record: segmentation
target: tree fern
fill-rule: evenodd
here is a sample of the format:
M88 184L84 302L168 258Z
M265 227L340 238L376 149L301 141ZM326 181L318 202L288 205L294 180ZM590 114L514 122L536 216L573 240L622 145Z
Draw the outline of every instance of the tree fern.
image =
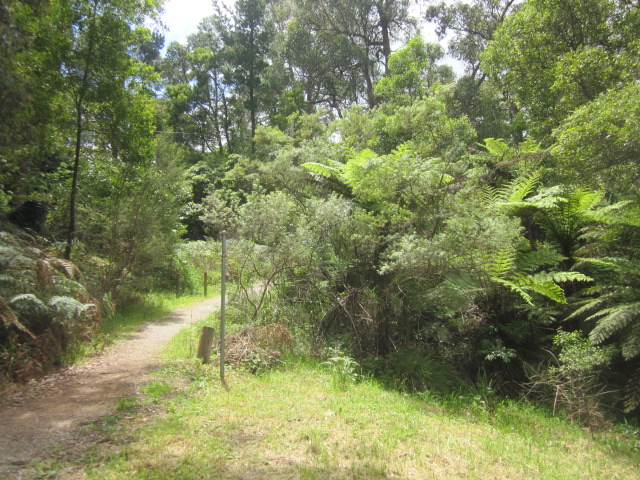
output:
M556 266L567 258L553 250L545 248L541 248L537 250L533 250L519 255L516 261L516 265L520 271L534 272L542 267Z
M341 178L344 168L344 164L330 160L325 164L314 162L308 162L301 165L304 168L314 173L322 176L328 178L336 177L337 178Z
M640 319L640 302L636 302L628 304L617 305L598 312L600 316L598 323L595 328L591 331L590 336L591 340L595 343L601 343L608 339L628 326L633 322Z

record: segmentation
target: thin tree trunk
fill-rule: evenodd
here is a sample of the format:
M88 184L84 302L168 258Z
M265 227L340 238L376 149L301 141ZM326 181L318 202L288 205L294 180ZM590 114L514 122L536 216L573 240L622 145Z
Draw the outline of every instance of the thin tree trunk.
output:
M73 241L76 235L76 206L78 183L78 177L81 151L83 127L83 111L85 94L88 88L88 84L90 73L92 67L93 53L95 42L95 35L98 5L100 0L94 0L92 8L92 16L89 34L89 41L83 74L82 83L79 89L76 100L76 129L75 150L69 208L69 222L67 240L64 254L64 258L69 260L71 256Z
M249 102L250 112L251 134L251 154L255 153L255 143L254 139L256 130L256 116L255 93L255 49L254 28L252 25L250 32L250 53L251 57L250 61L249 84Z

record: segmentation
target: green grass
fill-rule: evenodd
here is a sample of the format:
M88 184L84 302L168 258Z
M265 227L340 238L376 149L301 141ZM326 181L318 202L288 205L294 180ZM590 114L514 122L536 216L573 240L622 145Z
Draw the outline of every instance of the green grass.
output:
M637 479L640 468L640 434L632 427L594 433L529 404L513 401L501 401L474 393L438 394L433 393L411 394L390 390L373 379L350 376L345 380L341 366L292 361L285 367L256 376L230 366L226 374L228 390L220 384L217 365L202 365L194 358L201 327L207 325L219 329L219 318L215 314L179 332L166 349L164 363L154 380L142 388L139 398L125 397L118 400L114 419L94 427L93 435L101 431L103 436L82 458L61 461L57 458L42 461L43 471L74 472L72 478L182 480L201 479L333 479L337 480L414 479ZM228 333L238 328L230 323Z
M516 402L501 402L488 409L470 399L466 407L463 399L432 398L389 391L370 379L337 388L331 373L311 364L299 364L258 376L234 369L227 372L228 391L221 386L214 367L199 365L191 360L178 361L174 357L160 374L160 379L146 388L145 399L160 405L164 413L131 423L128 443L117 452L94 456L83 467L86 478L105 479L385 479L389 478L420 479L637 479L640 459L636 438L611 432L594 434L529 405Z

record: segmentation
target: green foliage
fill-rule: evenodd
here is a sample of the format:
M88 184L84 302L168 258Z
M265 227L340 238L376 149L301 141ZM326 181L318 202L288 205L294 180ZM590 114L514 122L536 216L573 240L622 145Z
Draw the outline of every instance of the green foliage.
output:
M206 272L209 285L215 285L220 277L221 245L216 241L211 240L207 241L200 241L186 242L176 246L172 258L172 263L166 274L170 277L159 284L166 289L194 295L202 294L204 287L204 276Z
M426 94L429 88L436 82L446 83L452 81L453 73L450 67L437 65L444 55L443 49L437 44L425 43L422 37L418 36L410 40L407 45L390 56L388 62L389 74L381 78L376 85L375 92L377 96L396 105L407 105Z
M23 381L47 373L54 364L60 362L62 354L94 334L101 321L100 311L91 299L84 285L69 278L81 278L78 269L71 263L55 257L55 253L47 247L24 234L5 231L0 233L0 267L4 273L0 278L0 368L4 379Z
M617 32L629 28L637 22L634 15L630 14L630 6L623 6L611 0L563 1L530 0L526 2L497 28L492 40L482 55L484 68L501 86L514 95L518 106L530 120L529 130L539 135L546 136L576 109L596 99L599 94L614 86L624 77L630 66L625 53L637 39L637 32L628 36L620 36ZM565 27L570 24L571 30Z
M423 392L427 390L432 392L445 393L451 391L457 381L455 373L446 365L434 358L424 354L411 347L403 347L385 356L372 359L368 367L372 369L374 375L382 380L384 384L391 388L410 393Z
M626 198L633 185L637 184L638 170L634 164L639 151L638 138L640 111L640 88L634 81L619 88L613 88L579 109L562 123L555 131L556 142L552 149L562 168L562 177L570 182L576 182L596 188L603 188L614 194L620 199Z
M333 382L338 390L345 390L359 379L360 375L360 365L355 360L337 349L329 353L329 357L325 361L321 363L321 366L331 373Z
M554 346L559 350L555 363L542 372L534 376L530 393L541 395L545 401L552 405L554 414L561 409L565 410L572 419L591 427L601 427L604 421L602 401L604 397L598 377L602 370L611 362L614 352L612 348L595 346L590 339L586 338L579 332L566 332L560 329L553 339Z

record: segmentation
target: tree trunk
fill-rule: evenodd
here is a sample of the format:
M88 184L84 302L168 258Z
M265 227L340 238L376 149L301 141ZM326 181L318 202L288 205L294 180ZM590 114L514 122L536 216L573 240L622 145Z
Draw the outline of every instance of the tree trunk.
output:
M101 0L94 0L91 14L92 15L88 41L88 45L83 74L82 82L77 93L76 104L76 128L75 151L73 168L72 185L70 195L68 232L64 255L65 259L70 260L72 249L72 243L76 234L76 208L78 177L81 151L83 127L83 112L85 95L88 88L89 79L92 67L93 54L95 43L95 37L98 5Z

